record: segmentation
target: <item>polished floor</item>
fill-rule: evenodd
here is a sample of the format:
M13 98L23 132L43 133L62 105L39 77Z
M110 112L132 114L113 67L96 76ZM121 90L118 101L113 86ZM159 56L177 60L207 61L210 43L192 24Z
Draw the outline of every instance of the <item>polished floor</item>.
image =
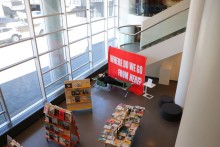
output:
M93 108L92 112L88 110L83 111L79 111L73 112L79 129L80 137L80 143L75 146L78 147L100 147L105 145L97 141L98 136L103 129L105 122L111 115L118 104L123 103L131 105L137 105L145 107L146 109L145 113L141 120L141 125L138 129L131 147L174 147L177 134L179 126L179 122L170 122L163 120L160 116L160 109L158 104L160 95L165 95L175 96L176 87L177 83L171 81L169 86L158 84L156 79L154 79L153 83L156 83L156 88L148 89L148 93L152 94L155 98L149 100L142 96L138 96L130 92L125 99L124 95L124 91L114 88L109 92L105 89L96 87L92 88L92 92ZM44 137L45 132L44 125L44 118L42 118L36 122L25 130L19 135L14 139L19 142L25 147L58 147L60 146L53 142L47 142ZM66 106L64 101L60 106L65 108Z

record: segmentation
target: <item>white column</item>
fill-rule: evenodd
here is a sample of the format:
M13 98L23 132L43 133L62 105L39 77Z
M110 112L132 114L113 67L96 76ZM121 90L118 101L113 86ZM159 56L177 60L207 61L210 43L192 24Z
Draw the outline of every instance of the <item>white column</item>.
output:
M187 94L182 118L177 138L175 147L220 147L220 76L220 28L219 30L220 22L219 16L220 12L220 0L206 0L204 6L203 14L201 24L196 50L194 61Z
M61 12L61 8L60 1L58 0L44 0L42 1L44 14L47 15ZM62 20L60 15L56 15L58 16L46 17L45 20L45 24L46 30L47 32L51 32L56 31L61 29L62 24ZM47 36L48 46L50 50L53 49L63 46L64 42L62 32L57 32L59 33L52 34ZM65 62L65 58L64 51L63 49L59 49L61 50L54 51L50 53L49 52L50 59L50 63L49 67L52 68L60 64ZM61 66L51 72L50 73L51 79L54 80L58 79L66 73L66 68L63 66Z
M204 2L206 0L191 0L189 13L188 18L187 27L186 32L184 45L183 49L181 65L179 75L177 88L175 98L175 103L182 107L184 107L185 100L187 91L188 90L188 86L190 79L195 52L198 38L201 20L203 10Z

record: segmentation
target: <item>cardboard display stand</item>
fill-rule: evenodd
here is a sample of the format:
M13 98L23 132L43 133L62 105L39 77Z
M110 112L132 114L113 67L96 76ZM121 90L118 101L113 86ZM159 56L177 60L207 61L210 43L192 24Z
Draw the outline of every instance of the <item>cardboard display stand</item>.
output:
M45 119L45 129L46 133L45 136L48 142L50 140L59 144L66 147L72 147L76 145L79 141L80 137L79 136L78 129L76 125L76 123L74 119L73 114L71 114L71 111L69 111L55 105L49 104L51 103L46 103L44 107Z
M84 79L82 80L77 80L65 81L65 95L66 99L67 109L72 111L73 110L77 110L90 109L92 108L91 91L90 79Z

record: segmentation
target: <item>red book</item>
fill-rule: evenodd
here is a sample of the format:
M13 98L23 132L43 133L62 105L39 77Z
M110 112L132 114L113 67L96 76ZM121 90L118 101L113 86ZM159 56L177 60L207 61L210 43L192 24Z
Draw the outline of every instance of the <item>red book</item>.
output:
M64 120L65 114L65 110L60 109L59 112L59 118L62 120Z

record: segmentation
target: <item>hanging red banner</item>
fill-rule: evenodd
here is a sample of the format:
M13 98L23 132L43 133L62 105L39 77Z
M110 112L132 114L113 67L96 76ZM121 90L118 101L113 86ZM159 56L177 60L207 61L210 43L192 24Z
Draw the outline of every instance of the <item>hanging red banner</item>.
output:
M119 49L111 47L109 47L108 58L108 72L109 76L128 82L133 83L133 86L128 90L132 92L133 92L138 95L144 94L143 93L143 84L145 81L146 65L146 61L147 61L146 57L133 53L129 52Z

